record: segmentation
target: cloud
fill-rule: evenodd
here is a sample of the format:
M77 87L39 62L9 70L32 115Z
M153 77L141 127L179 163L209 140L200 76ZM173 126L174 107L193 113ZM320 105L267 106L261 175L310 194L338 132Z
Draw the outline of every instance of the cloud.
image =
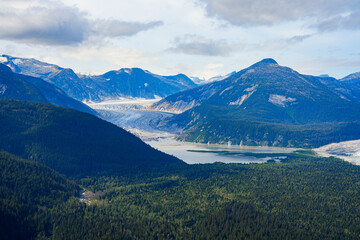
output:
M350 13L347 13L331 17L323 20L315 24L314 27L315 27L322 31L332 31L338 29L360 29L360 9L358 9Z
M25 42L48 44L72 44L84 41L88 37L89 27L90 27L83 13L80 13L77 9L69 7L63 6L60 8L50 8L40 6L42 7L31 7L24 10L3 11L0 12L0 38L8 40L18 40Z
M136 49L128 48L112 45L99 46L89 45L85 44L85 45L77 47L61 47L60 56L65 62L69 62L69 60L73 60L77 61L80 66L78 70L81 72L87 72L89 68L88 66L95 62L95 66L92 65L91 70L92 74L96 73L101 74L104 68L108 70L123 67L143 67L150 64L157 62L157 57L150 53L146 52Z
M298 35L290 38L286 40L288 42L286 43L293 44L297 43L302 42L306 39L311 37L313 35L311 34L308 34L304 35Z
M92 31L97 35L108 37L131 36L136 34L141 31L149 30L149 29L163 25L163 22L159 21L155 21L147 23L132 22L128 22L116 20L98 20L93 23Z
M40 4L23 8L16 6L14 8L14 2L6 7L7 0L0 5L0 39L18 41L28 43L51 45L75 45L83 42L87 40L91 37L99 38L104 37L118 37L131 36L141 32L161 25L163 23L158 21L146 23L120 21L118 20L106 20L102 19L90 20L85 12L81 12L77 7L71 7L52 1L33 1L33 3L40 3Z
M266 25L271 25L284 22L301 20L308 18L315 20L317 26L321 29L340 28L359 28L359 18L360 0L293 0L289 1L279 0L273 0L270 2L267 0L198 0L201 2L205 3L208 15L218 17L227 21L235 25L249 26Z
M192 55L215 56L226 56L230 54L234 49L224 40L214 40L208 39L193 35L189 35L181 38L176 38L174 42L176 47L168 49L174 52L179 52Z

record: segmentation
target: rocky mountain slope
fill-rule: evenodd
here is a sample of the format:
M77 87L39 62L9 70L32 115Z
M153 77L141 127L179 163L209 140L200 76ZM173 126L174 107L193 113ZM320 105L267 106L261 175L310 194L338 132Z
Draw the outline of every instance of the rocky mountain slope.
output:
M204 85L172 95L153 105L150 109L183 113L171 119L166 124L177 124L187 131L180 137L185 140L204 142L231 142L236 144L257 145L292 146L315 146L334 141L354 139L360 137L359 125L358 120L360 116L360 103L353 98L329 84L324 84L324 78L303 75L289 68L278 65L273 59L265 59L231 76L225 80ZM349 131L352 126L354 131Z
M0 61L11 68L14 72L41 78L55 85L72 97L80 101L93 101L97 102L109 99L115 99L121 97L134 97L149 98L164 97L177 92L196 86L194 82L186 76L182 74L171 76L163 76L157 75L139 68L126 68L115 71L110 71L104 74L96 76L92 75L88 76L75 73L72 69L67 69L33 59L12 57L3 54Z
M35 77L27 76L20 74L13 73L10 68L0 63L0 98L15 99L27 101L49 103L60 106L74 109L80 111L85 112L96 115L96 111L92 110L91 108L80 102L67 96L62 90L51 84L39 78Z

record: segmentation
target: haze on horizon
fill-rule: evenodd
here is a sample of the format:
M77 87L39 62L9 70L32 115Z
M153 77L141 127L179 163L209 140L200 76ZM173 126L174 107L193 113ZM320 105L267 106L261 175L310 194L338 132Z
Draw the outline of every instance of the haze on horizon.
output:
M140 67L155 73L167 75L181 73L206 79L217 75L221 75L240 70L264 58L272 57L281 65L289 66L304 74L318 75L325 74L338 78L360 71L360 2L356 0L301 0L287 1L277 0L270 2L263 0L179 0L175 1L157 0L137 0L127 1L105 0L101 1L91 0L1 0L0 5L0 53L20 57L29 57L71 68L78 72L89 74L96 74L125 67Z

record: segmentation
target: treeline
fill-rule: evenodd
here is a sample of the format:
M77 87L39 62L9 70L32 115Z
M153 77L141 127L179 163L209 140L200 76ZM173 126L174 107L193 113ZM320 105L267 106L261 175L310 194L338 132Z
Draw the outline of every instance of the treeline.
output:
M339 142L349 140L360 139L360 124L358 121L350 122L311 124L300 125L290 124L283 124L248 120L244 119L216 119L204 123L200 123L192 127L177 138L191 142L214 143L230 143L237 145L259 146L263 145L268 146L291 147L301 147L305 148L322 146L332 142Z

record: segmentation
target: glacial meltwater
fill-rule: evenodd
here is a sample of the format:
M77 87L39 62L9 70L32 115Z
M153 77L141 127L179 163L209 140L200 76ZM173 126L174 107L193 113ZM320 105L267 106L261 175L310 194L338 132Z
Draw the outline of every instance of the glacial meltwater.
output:
M285 148L267 147L232 146L216 144L204 144L184 142L180 142L170 138L161 138L150 140L145 142L157 149L180 159L189 164L200 164L220 162L227 163L263 163L270 160L281 161L279 160L286 157L280 155L282 154L291 153L298 149ZM279 157L275 155L279 153Z

